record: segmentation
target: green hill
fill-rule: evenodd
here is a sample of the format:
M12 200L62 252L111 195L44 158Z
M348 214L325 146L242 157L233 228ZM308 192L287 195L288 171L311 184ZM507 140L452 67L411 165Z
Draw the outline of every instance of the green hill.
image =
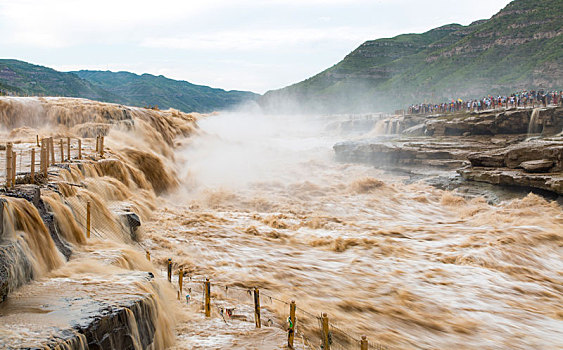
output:
M505 94L516 90L533 88L560 89L563 85L563 2L548 0L515 0L490 19L475 22L467 26L453 24L440 27L421 34L408 34L365 42L336 65L304 81L282 89L268 92L259 101L265 107L276 110L291 108L320 112L387 111L402 108L409 104L427 101L442 101L454 98L477 98L490 93Z
M160 109L174 108L187 112L208 112L228 108L248 100L254 100L258 95L251 92L237 91L227 91L170 79L162 76L156 76L148 74L139 75L127 72L92 71L60 72L53 69L16 60L0 59L0 92L6 94L23 95L79 97L102 101L131 105L140 107L157 105Z
M5 93L12 93L20 95L59 96L80 97L111 102L118 102L119 97L112 94L82 79L75 74L60 72L53 69L16 60L0 59L0 89Z
M139 106L157 105L164 110L171 107L185 111L209 112L215 110L224 109L237 104L243 101L255 99L258 95L250 92L238 91L230 91L192 84L188 82L175 80L164 77L147 74L138 75L133 73L127 72L93 71L84 70L73 73L100 88L122 97L126 100L122 103Z

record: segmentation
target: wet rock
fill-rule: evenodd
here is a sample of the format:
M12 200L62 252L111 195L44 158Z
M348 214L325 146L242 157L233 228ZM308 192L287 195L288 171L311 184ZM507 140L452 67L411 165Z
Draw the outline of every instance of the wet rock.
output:
M554 164L552 160L542 159L543 160L526 161L521 163L519 166L523 168L526 172L535 173L542 173L547 172L552 168Z
M504 160L505 156L505 152L498 152L482 153L472 153L468 155L468 159L472 166L483 167L501 167L505 166Z
M33 204L37 209L57 248L66 258L68 260L72 254L71 246L61 237L58 226L56 224L53 214L48 211L41 197L40 187L36 185L23 185L17 187L13 190L6 192L5 195L17 198L24 198Z
M516 186L541 189L553 192L563 196L563 174L559 173L553 174L537 174L527 173L520 169L498 168L484 168L476 167L474 168L462 169L458 170L459 174L465 179L474 181L485 182L498 185L509 186Z
M79 278L56 278L27 285L17 292L0 311L0 322L4 330L8 331L5 337L0 337L0 348L55 349L63 348L67 349L122 350L151 349L155 347L155 337L159 312L166 312L157 308L159 304L154 299L158 296L136 289L135 284L142 284L151 290L152 278L148 273L139 271L113 277L116 279L102 284L83 284ZM17 330L30 328L35 331L26 338L17 336Z
M412 139L398 140L394 142L378 142L377 140L349 141L335 144L333 148L339 161L363 162L384 167L401 165L402 166L427 166L454 169L467 164L466 158L469 153L473 151L475 147L487 147L479 142L475 143L471 141L464 145L457 145L451 140L445 140L439 141L424 138L420 139Z
M0 301L5 300L8 294L16 288L28 282L33 279L33 271L30 262L15 237L9 237L5 227L3 218L4 214L4 207L6 200L0 198ZM65 240L61 238L58 227L55 222L53 214L48 212L46 207L41 197L40 187L36 185L23 185L4 192L5 196L25 199L30 202L36 207L58 250L68 259L72 254L72 250L69 244Z
M31 264L21 246L16 242L7 242L5 241L0 244L0 302L5 301L10 292L33 279L33 270Z
M534 142L528 142L508 147L505 154L505 165L510 168L515 168L519 167L521 163L528 161L544 159L547 160L551 160L554 164L553 171L563 171L563 141L538 141Z
M41 217L51 236L55 245L60 252L64 255L67 260L71 257L72 253L72 249L70 245L62 238L60 234L60 230L56 221L53 214L46 211L40 213Z
M85 336L89 349L96 350L114 349L135 350L135 342L139 342L143 349L149 348L153 341L156 326L155 324L156 316L154 308L149 297L138 300L132 300L128 304L117 307L111 306L105 308L98 311L98 314L75 325L74 327L77 331ZM134 324L129 322L130 317L136 320ZM130 329L135 326L138 329ZM139 334L136 340L135 334Z
M472 166L481 167L499 167L518 168L524 162L542 160L551 161L553 164L553 171L559 171L563 170L563 141L535 141L531 142L525 142L512 145L505 147L482 152L476 152L469 155L468 158Z
M118 217L119 217L121 221L125 226L129 228L129 232L132 240L137 241L139 240L138 233L138 229L141 225L141 220L139 216L131 210L129 206L125 204L121 204L120 206L111 208L112 212Z
M418 124L403 131L402 134L408 136L423 136L425 133L425 125L423 124Z
M563 131L563 108L544 108L538 109L536 118L531 123L530 127L528 131L530 132L541 133L542 136L547 136L559 134Z
M131 238L135 241L138 241L137 230L137 228L141 226L141 221L139 217L136 213L131 212L127 212L123 214L122 215L129 226Z

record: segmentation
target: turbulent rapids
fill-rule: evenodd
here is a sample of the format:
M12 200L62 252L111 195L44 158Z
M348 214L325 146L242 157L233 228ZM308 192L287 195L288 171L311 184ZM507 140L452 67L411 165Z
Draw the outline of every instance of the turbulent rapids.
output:
M298 348L317 348L320 341L316 316L326 311L335 327L357 340L361 334L391 349L527 348L556 349L563 347L563 211L559 203L531 194L493 204L478 195L470 197L435 188L371 166L334 161L333 145L350 137L324 117L264 116L252 109L206 116L135 108L68 98L0 98L1 142L11 141L22 164L17 164L19 185L0 196L3 210L0 249L0 288L7 298L0 306L0 346L10 348L34 347L139 349L284 348L288 307L277 300L297 301ZM49 167L49 180L37 188L26 184L29 152L37 136L84 138L84 158ZM263 329L255 330L252 307L236 290L259 287L263 296ZM175 271L183 267L191 301L179 300L164 271L170 257ZM205 318L201 311L201 286L195 282L207 277L212 281L213 317ZM96 155L93 137L104 134L108 151L102 160ZM86 204L92 203L92 238L85 237ZM115 316L91 326L98 315ZM137 216L142 226L131 225L130 218ZM224 316L229 307L239 318ZM350 342L342 348L357 348ZM340 341L334 330L335 345Z

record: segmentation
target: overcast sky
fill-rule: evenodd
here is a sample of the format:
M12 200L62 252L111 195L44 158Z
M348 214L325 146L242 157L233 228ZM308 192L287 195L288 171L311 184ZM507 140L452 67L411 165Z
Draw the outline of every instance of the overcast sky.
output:
M149 73L227 89L249 90L260 93L285 86L305 79L335 64L364 41L406 33L419 33L449 23L468 24L479 19L489 18L511 1L505 0L221 0L175 0L131 1L109 0L82 1L78 0L0 0L0 57L19 59L65 71L69 70L90 69Z

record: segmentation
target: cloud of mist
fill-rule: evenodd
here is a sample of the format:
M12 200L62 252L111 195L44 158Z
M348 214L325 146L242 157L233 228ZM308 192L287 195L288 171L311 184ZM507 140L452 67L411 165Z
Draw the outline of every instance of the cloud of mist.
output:
M333 156L332 146L336 139L326 132L326 121L302 115L264 115L256 108L252 110L246 109L222 113L218 115L210 116L199 120L201 134L194 137L186 148L179 152L178 156L183 158L184 164L181 175L189 190L201 190L207 188L222 188L232 190L261 182L294 181L306 176L307 163L331 161Z

